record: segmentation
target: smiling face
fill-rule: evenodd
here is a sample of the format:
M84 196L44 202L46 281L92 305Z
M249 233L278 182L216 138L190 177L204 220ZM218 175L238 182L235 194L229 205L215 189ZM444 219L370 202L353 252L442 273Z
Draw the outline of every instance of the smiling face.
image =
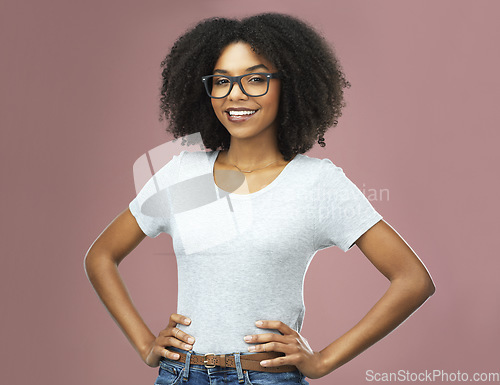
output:
M247 138L270 135L276 137L278 121L277 119L280 95L280 79L270 79L268 93L262 96L254 97L247 96L240 90L239 85L235 83L229 95L221 99L210 99L216 116L229 132L233 138ZM236 76L254 72L272 73L277 72L276 68L266 59L252 51L249 44L241 42L235 42L225 47L215 65L213 74ZM231 117L227 109L244 109L243 115Z

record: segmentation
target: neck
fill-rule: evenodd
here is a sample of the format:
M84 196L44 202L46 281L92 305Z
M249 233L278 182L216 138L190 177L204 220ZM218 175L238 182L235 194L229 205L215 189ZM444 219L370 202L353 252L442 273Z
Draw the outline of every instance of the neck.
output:
M230 147L226 154L225 161L232 165L236 165L241 168L251 170L251 169L263 166L271 162L276 161L276 164L280 164L283 160L283 156L278 149L277 142L272 142L268 140L264 141L256 141L252 143L240 140L231 140Z

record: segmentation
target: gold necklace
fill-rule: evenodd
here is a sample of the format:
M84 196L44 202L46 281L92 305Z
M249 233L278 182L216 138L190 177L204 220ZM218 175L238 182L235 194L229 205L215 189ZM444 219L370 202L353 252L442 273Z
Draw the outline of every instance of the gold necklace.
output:
M249 173L251 172L265 168L272 164L277 162L280 159L276 160L263 167L248 171L249 170L242 170L237 166L234 164L232 165L234 166L241 172Z

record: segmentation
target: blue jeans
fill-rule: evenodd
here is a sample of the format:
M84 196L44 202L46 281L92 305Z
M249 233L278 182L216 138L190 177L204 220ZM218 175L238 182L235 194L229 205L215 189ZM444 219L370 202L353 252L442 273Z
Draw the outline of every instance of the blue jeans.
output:
M304 376L299 370L279 373L248 370L242 370L240 356L246 354L253 354L251 353L234 353L236 368L222 368L218 366L214 368L207 368L203 365L190 364L190 358L191 354L195 354L203 355L191 350L189 352L173 347L168 347L166 349L187 354L185 364L179 361L162 358L160 362L159 374L154 385L225 385L229 384L240 385L262 385L285 384L296 384L309 385Z

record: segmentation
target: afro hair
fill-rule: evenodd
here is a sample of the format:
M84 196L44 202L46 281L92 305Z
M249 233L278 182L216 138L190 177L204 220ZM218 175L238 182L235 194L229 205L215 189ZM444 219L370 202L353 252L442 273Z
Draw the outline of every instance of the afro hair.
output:
M333 49L312 26L292 16L278 13L263 13L240 19L215 17L204 19L177 39L167 56L161 63L162 77L160 104L160 122L165 118L171 122L167 130L177 138L199 132L204 146L214 151L218 149L227 150L230 144L230 134L218 119L213 110L210 98L206 93L201 77L212 73L215 64L224 48L233 42L246 42L255 53L264 57L273 64L281 75L280 105L278 111L278 148L286 161L290 160L298 153L306 153L317 141L322 147L326 146L323 135L329 127L336 126L345 104L343 89L350 86L334 53Z

